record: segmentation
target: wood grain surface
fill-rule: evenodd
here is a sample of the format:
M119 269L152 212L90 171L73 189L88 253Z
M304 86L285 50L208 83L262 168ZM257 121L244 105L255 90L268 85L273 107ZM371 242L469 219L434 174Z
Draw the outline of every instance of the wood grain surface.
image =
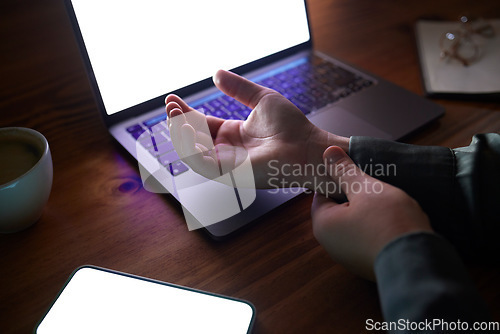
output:
M47 137L53 155L54 179L52 192L41 219L29 229L18 233L0 235L0 333L30 333L74 269L86 263L249 300L258 309L254 333L364 333L366 319L382 320L376 286L353 275L332 261L312 236L310 214L311 196L302 196L264 217L242 233L224 242L214 242L198 231L188 232L181 210L170 197L147 192L142 186L136 162L112 140L98 115L62 0L2 0L0 7L0 126L23 126L38 130ZM415 20L423 17L453 19L464 13L487 18L500 16L500 1L413 0L405 1L383 0L308 0L315 45L317 49L352 63L418 94L423 94L413 31ZM475 132L500 132L500 105L494 102L435 100L447 108L445 116L406 140L411 143L454 147L467 145ZM496 320L500 320L500 269L484 265L469 265L470 273Z

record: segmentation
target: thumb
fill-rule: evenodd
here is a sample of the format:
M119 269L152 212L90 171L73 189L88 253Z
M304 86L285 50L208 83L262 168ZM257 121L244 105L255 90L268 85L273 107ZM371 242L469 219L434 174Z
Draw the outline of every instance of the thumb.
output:
M323 155L324 162L328 169L329 175L342 190L347 197L348 200L350 201L356 196L367 191L368 186L375 180L363 172L341 148L336 146L330 146L325 151Z
M214 75L213 80L217 88L219 88L222 92L247 106L252 109L254 109L262 97L273 91L270 89L259 85L234 73L222 70L220 70Z

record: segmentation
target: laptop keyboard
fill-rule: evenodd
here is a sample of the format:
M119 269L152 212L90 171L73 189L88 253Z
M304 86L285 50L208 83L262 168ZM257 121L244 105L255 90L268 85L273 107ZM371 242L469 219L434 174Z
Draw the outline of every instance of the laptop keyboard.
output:
M252 79L252 81L275 90L282 94L299 108L305 114L309 114L329 104L339 100L372 85L373 82L356 74L316 56L300 58L295 61ZM129 127L126 130L164 166L175 176L185 172L189 169L185 164L181 162L173 147L166 124L166 112L140 123ZM205 114L225 119L245 120L250 113L251 109L218 91L189 105Z
M290 68L271 76L265 76L262 78L257 78L256 82L262 85L273 89L279 92L297 106L304 114L308 114L324 107L329 104L337 101L363 89L372 85L373 82L343 68L316 56L309 58L302 58L295 62Z

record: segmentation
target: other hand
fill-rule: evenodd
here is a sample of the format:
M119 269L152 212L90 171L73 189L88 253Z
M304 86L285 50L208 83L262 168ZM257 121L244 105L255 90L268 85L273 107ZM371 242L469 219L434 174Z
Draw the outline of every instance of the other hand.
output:
M361 276L370 279L374 279L374 272L373 268L376 257L385 245L400 236L411 232L424 231L432 232L428 218L417 202L403 191L397 188L373 178L363 173L341 149L333 146L328 148L324 154L324 159L329 167L329 172L333 181L342 188L347 197L348 201L340 204L320 194L316 194L312 206L312 218L314 235L335 261L343 265L348 269Z

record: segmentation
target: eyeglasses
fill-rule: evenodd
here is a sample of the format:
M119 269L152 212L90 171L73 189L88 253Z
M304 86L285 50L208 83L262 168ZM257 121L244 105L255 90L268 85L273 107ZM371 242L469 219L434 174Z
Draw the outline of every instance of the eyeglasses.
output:
M449 31L442 34L439 43L440 43L441 53L440 55L442 59L454 59L460 61L464 66L468 66L480 58L480 47L475 36L482 36L488 38L494 37L495 33L492 25L481 19L471 21L467 16L462 16L460 19L460 25L459 29L453 31Z

